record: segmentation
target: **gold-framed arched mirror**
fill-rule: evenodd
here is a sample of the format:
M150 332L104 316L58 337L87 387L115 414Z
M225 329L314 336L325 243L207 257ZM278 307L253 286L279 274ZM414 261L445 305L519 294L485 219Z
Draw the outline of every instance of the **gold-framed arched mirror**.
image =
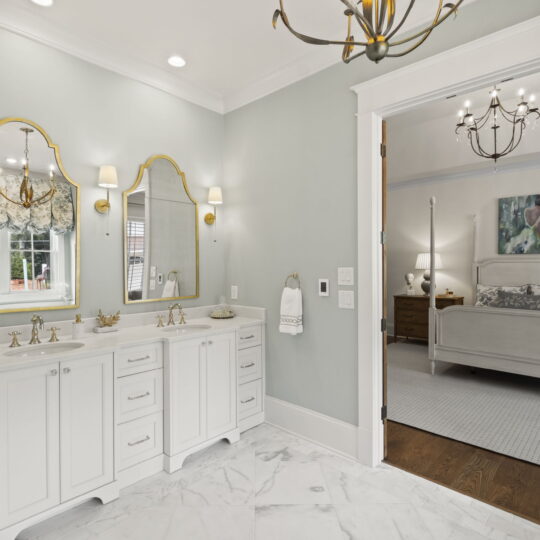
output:
M11 117L0 119L0 313L30 311L72 309L79 307L80 261L80 186L69 177L61 161L59 149L42 127L27 119Z
M123 193L124 225L125 304L159 301L167 301L194 298L199 297L199 249L198 204L189 192L185 174L171 157L164 155L154 155L140 166L137 177L133 185Z

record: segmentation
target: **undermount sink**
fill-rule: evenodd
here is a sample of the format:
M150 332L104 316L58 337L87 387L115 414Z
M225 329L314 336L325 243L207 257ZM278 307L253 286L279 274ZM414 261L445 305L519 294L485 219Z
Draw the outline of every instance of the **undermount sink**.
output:
M169 326L163 329L163 331L168 332L174 332L179 335L182 334L193 333L211 329L212 327L206 324L183 324L185 325Z
M5 356L23 358L41 357L56 354L69 352L80 348L84 346L84 343L76 342L69 342L67 343L49 343L37 345L33 345L18 349L19 348L11 350L4 353Z

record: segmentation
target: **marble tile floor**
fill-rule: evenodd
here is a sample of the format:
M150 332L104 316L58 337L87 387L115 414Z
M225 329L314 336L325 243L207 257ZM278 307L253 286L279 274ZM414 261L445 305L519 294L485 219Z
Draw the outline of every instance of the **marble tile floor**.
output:
M17 540L380 540L481 540L540 540L540 526L527 521L450 490L386 465L371 469L264 423L244 434L240 442L233 446L223 441L189 458L182 470L172 475L161 473L123 490L120 499L105 506L92 501L21 533Z

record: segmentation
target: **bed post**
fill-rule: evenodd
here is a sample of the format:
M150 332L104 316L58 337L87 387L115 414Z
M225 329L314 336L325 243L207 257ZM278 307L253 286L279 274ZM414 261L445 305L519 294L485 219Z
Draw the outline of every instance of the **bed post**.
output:
M480 245L479 232L479 217L476 213L473 217L473 271L472 282L474 286L473 293L473 298L474 300L473 305L476 304L477 298L477 292L479 265L479 249Z
M431 197L430 202L430 297L429 320L429 357L431 361L431 374L435 376L435 342L437 333L436 328L436 280L435 257L435 235L434 216L436 201L436 197Z

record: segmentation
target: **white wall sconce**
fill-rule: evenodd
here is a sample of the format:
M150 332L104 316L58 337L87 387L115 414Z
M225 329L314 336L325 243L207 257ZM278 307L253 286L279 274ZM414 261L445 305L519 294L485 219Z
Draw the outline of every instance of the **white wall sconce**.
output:
M116 166L107 165L105 166L101 166L99 171L98 186L107 189L107 198L96 201L95 206L96 211L101 214L105 214L109 212L111 207L109 195L110 189L116 189L118 186L118 180Z
M208 199L208 204L213 205L214 207L214 212L212 213L210 212L205 215L204 220L206 224L211 225L215 224L216 218L216 206L223 204L223 200L221 187L216 186L209 188Z

